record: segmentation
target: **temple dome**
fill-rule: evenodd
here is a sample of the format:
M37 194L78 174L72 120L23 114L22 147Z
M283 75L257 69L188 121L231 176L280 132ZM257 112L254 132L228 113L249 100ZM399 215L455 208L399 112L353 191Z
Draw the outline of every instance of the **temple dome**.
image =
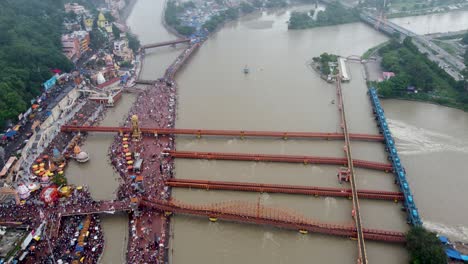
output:
M80 152L80 153L75 156L77 157L75 157L78 162L83 163L88 161L89 159L89 155L85 152L84 151Z

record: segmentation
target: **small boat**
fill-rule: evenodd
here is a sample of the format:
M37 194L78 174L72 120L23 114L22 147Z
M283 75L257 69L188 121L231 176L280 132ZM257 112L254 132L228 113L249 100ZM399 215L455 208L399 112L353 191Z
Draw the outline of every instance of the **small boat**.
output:
M217 220L217 218L215 217L209 217L209 220L212 222L216 222Z
M299 233L304 234L308 234L308 232L309 231L305 230L301 229L303 230L299 230Z
M248 74L250 71L247 65L245 66L243 72L244 70L244 74Z

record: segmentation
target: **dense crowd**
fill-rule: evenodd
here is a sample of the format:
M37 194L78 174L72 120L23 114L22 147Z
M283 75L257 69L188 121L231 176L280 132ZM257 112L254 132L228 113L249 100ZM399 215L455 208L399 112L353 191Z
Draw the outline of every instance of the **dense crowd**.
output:
M93 200L86 188L79 191L75 189L69 198L62 198L54 204L46 205L40 201L37 193L22 206L0 206L0 217L5 221L20 221L32 227L39 226L42 221L49 222L47 235L51 240L54 249L48 249L48 245L41 240L32 242L33 247L28 250L28 257L23 263L43 263L52 256L67 263L78 259L86 263L97 263L103 249L104 242L99 219L97 215L86 217L79 216L65 217L58 221L57 217L62 213L69 211L79 212L102 209L102 203ZM134 197L143 197L156 200L168 200L171 192L164 182L173 176L174 163L172 159L161 154L163 150L174 149L174 137L165 135L145 136L139 141L131 141L131 135L116 135L108 154L115 170L120 174L122 181L118 191L118 199L128 201ZM167 253L167 244L169 236L169 218L162 214L149 208L142 207L130 214L130 220L129 224L131 236L128 243L128 251L127 258L130 263L163 263ZM173 128L175 124L176 101L175 92L175 83L171 80L162 78L154 86L141 93L128 116L124 121L124 125L130 127L132 115L138 115L140 127ZM69 123L71 125L91 125L99 120L102 116L97 103L88 100ZM62 150L66 148L73 136L68 133L59 133L52 141L42 154L52 155L55 148ZM128 167L128 152L134 157L135 153L140 153L143 161L141 172L137 175L143 177L142 184L136 184L136 173ZM86 222L86 242L80 254L76 254L77 249L76 242L83 227ZM165 75L173 77L174 69L178 69L185 59L182 55L171 67ZM127 142L127 150L123 147L124 137L128 137ZM191 54L187 50L183 55ZM48 254L52 250L54 254Z
M127 168L126 157L122 143L125 137L132 136L128 135L117 135L109 150L109 155L116 171L121 175L122 181L118 193L119 198L138 196L143 196L150 199L156 199L167 200L170 195L168 188L164 183L167 178L172 176L173 161L161 155L164 149L174 149L174 140L172 136L161 135L154 137L146 135L139 142L129 142L128 147L132 153L136 152L141 153L141 157L144 161L139 175L143 176L143 183L139 188L135 180L135 173ZM165 238L168 231L166 228L168 219L162 215L146 208L140 208L140 212L131 216L131 224L132 235L128 245L128 258L131 263L149 263L162 262L166 244ZM134 115L138 115L140 127L152 127L159 128L174 127L175 113L175 83L164 80L159 80L154 87L143 92L138 98L134 106L130 111L128 119L124 121L126 127L131 125L130 117Z

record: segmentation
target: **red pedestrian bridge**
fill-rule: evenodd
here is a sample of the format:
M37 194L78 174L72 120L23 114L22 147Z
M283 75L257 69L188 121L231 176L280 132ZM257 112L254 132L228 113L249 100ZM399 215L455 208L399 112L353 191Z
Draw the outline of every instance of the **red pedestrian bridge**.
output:
M141 133L149 135L194 135L198 137L205 136L233 136L242 138L249 137L259 137L282 138L284 139L293 138L322 139L333 140L343 140L345 137L343 133L331 133L309 132L297 132L275 131L259 131L237 130L215 130L193 129L183 129L161 128L148 128L140 127ZM129 133L133 130L129 127L111 127L89 126L75 126L65 125L61 127L61 132L106 132ZM383 135L357 134L349 134L350 139L354 140L371 141L383 141Z
M166 181L166 185L173 187L202 189L209 190L225 190L236 191L277 193L296 194L319 196L323 196L352 198L352 190L344 188L315 187L311 186L299 186L291 185L269 184L251 183L241 182L211 181L186 179L171 179ZM404 199L402 192L394 192L371 190L358 190L357 193L359 198L372 199L387 200L400 201Z
M301 231L301 233L310 232L344 237L357 238L357 232L356 227L352 226L322 223L318 222L290 209L277 208L264 206L258 202L256 203L241 201L231 201L201 205L195 205L184 203L174 200L168 202L157 200L150 200L146 198L121 201L106 201L98 202L93 205L82 204L64 208L60 208L54 212L49 212L56 215L57 221L52 222L49 230L52 238L58 237L62 217L67 216L130 211L138 205L159 211L168 215L172 213L209 217L210 221L217 221L218 219L243 223L257 224ZM364 229L363 232L365 238L370 240L397 243L401 243L405 242L405 235L401 232L371 229ZM230 183L223 182L218 184L227 186ZM181 182L181 180L171 180L171 182ZM364 191L364 193L370 192L374 191ZM292 189L296 187L287 187ZM304 187L297 187L299 189Z
M304 163L302 164L315 164L334 165L347 166L348 164L347 158L318 157L314 156L286 155L256 154L234 153L201 152L185 151L168 151L164 153L174 158L196 159L219 160L255 161L268 162ZM352 162L355 167L378 170L388 172L392 171L393 168L391 164L353 159Z
M288 229L297 230L303 233L310 232L344 237L357 238L357 228L353 226L321 223L313 220L292 210L264 206L258 202L256 203L241 201L230 201L211 204L199 205L193 205L184 203L177 201L165 202L143 198L140 202L140 206L144 206L150 208L163 212L167 215L173 213L209 217L210 221L214 222L219 219L229 221L244 223L264 225ZM401 243L405 242L405 233L399 232L364 228L362 231L365 238L371 240L397 243Z

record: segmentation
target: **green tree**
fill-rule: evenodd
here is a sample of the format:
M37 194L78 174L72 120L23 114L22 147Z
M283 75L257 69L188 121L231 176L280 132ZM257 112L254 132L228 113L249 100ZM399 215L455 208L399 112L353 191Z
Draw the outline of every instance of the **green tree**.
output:
M263 7L263 2L260 0L253 0L252 2L253 6L259 8Z
M60 38L62 30L62 24L66 16L61 1L53 0L1 0L0 5L0 128L4 126L9 119L15 122L18 115L28 109L30 100L42 92L42 83L52 76L50 69L58 68L64 71L70 71L74 65L63 55ZM74 16L70 13L69 17Z
M179 26L175 26L176 31L181 34L185 36L189 36L193 34L194 33L196 29L195 28L190 26L186 26L178 25Z
M130 68L132 67L132 63L129 61L124 61L120 63L120 67L126 68Z
M119 39L120 37L121 32L119 28L114 24L112 24L112 31L115 39Z
M468 33L466 33L462 40L462 43L466 45L468 45Z
M97 50L101 48L106 44L107 40L107 39L103 32L98 28L93 28L91 32L90 33L90 46L93 50Z
M110 12L105 12L104 15L106 19L109 23L115 22L116 19L114 17Z
M466 51L465 49L464 58L464 63L468 68L468 48Z
M313 27L334 25L353 22L359 21L359 10L355 8L353 9L348 9L343 6L340 2L336 1L328 4L326 10L318 12L316 20L313 19L309 14L309 12L293 12L290 18L288 28L291 29L301 29Z
M249 13L253 12L256 9L250 4L245 2L241 2L240 6L240 10L244 13L246 14Z
M56 174L55 174L52 179L52 182L57 185L59 186L63 185L67 185L67 180L63 174L62 175Z
M447 263L447 258L442 245L435 233L430 232L421 226L414 226L406 235L407 243L407 247L410 253L411 259L411 263L416 264L442 264Z
M128 40L129 46L129 48L133 50L135 52L137 52L140 47L140 42L136 36L132 34L127 32L126 36Z

